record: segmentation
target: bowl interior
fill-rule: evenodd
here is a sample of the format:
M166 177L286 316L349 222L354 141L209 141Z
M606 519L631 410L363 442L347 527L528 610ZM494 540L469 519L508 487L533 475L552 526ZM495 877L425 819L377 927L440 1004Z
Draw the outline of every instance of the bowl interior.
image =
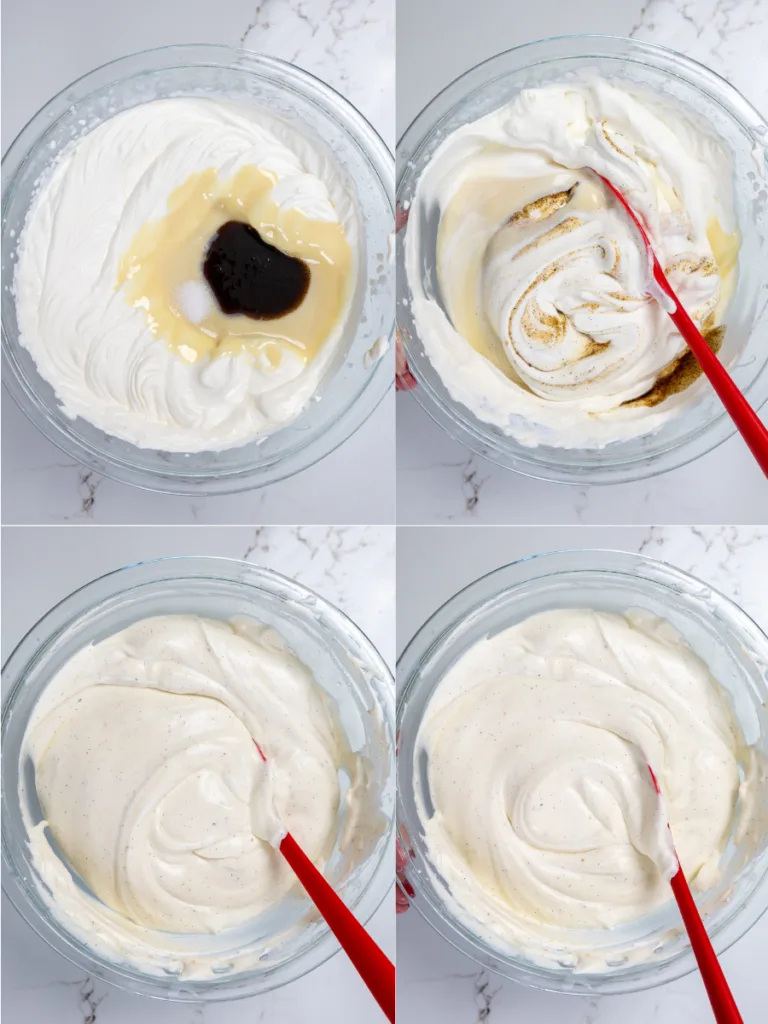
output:
M347 438L375 407L391 383L389 358L375 359L370 354L378 339L391 336L394 271L387 256L392 222L391 155L368 123L333 90L289 64L220 46L180 46L133 55L100 68L76 82L44 107L20 134L4 160L3 238L2 242L4 381L23 410L52 441L81 461L107 476L146 487L180 493L223 493L259 486L280 479L318 460ZM70 420L61 410L52 387L40 376L29 353L20 346L12 282L18 243L32 199L61 150L118 112L151 100L179 96L203 96L255 104L286 120L324 150L345 177L351 193L356 196L362 231L357 255L358 279L344 337L316 393L297 419L279 431L241 446L217 452L169 453L140 448L104 432L81 418Z
M605 973L576 972L567 966L550 968L476 934L466 914L454 902L449 889L432 862L419 815L415 792L423 786L416 738L429 699L450 667L475 643L543 610L574 607L623 613L632 608L644 609L669 621L707 665L729 695L748 744L754 745L762 758L768 758L768 672L768 639L736 606L704 584L661 563L633 555L600 551L552 553L496 570L451 599L418 633L403 655L398 671L405 685L398 702L398 807L400 841L414 852L407 873L417 892L414 904L441 933L466 954L495 971L540 988L576 992L627 992L665 982L693 970L695 963L673 902L630 928L586 935L596 948L614 949L620 944L653 943L652 958L638 965L621 953ZM722 880L697 900L719 953L742 935L768 905L768 781L763 771L762 811L757 817L758 826L744 839L730 842L722 858Z
M213 936L170 936L175 953L211 965L212 979L190 980L179 975L178 968L141 970L93 946L52 904L30 855L23 812L25 800L33 824L41 817L35 801L31 766L22 763L22 740L33 706L50 679L77 650L127 627L130 623L156 614L189 613L228 620L244 614L278 630L294 653L311 669L319 685L335 699L350 746L370 763L370 828L362 833L362 842L341 843L348 812L343 801L339 812L337 841L324 873L361 916L370 916L390 884L384 860L394 813L394 778L390 683L386 667L364 636L339 612L312 593L274 573L245 566L220 576L220 559L169 560L131 568L88 586L98 591L86 601L73 600L86 593L80 590L51 613L56 622L42 621L13 654L7 667L13 686L4 710L3 729L4 881L17 908L43 937L73 961L126 987L177 999L225 998L262 991L286 982L324 961L338 946L306 897L295 889L271 909L244 925ZM32 781L28 797L18 789L21 776ZM342 791L349 781L341 777Z
M409 128L399 148L397 206L409 208L421 174L442 141L457 128L501 107L523 89L595 72L630 87L641 86L690 112L721 139L733 159L735 211L742 237L737 290L726 316L727 331L720 355L739 386L757 408L768 398L768 356L764 342L768 327L768 159L760 143L764 124L758 114L723 80L696 63L663 48L612 37L566 37L534 43L500 54L464 75L436 97ZM598 450L556 448L544 445L527 448L495 426L484 422L451 397L425 352L411 310L411 292L405 272L399 272L397 317L406 347L408 363L421 386L412 393L442 426L472 449L501 464L533 476L567 482L615 482L643 477L680 465L713 448L733 433L733 427L707 382L701 379L691 386L696 400L654 434L616 442ZM425 291L445 311L436 279L437 217L421 214L415 263ZM405 263L405 231L398 236L398 264Z

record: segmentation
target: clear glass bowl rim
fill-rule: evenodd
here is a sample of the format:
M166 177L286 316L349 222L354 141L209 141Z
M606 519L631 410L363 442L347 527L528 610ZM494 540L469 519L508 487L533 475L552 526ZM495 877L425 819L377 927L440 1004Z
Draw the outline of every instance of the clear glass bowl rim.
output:
M381 655L362 629L340 609L308 587L272 569L239 559L204 555L180 555L155 558L126 565L103 574L77 588L46 611L22 637L3 664L2 675L11 681L2 703L2 731L4 737L8 719L30 669L44 649L88 611L113 598L150 584L206 579L231 584L245 591L289 592L296 598L311 597L326 619L330 617L341 633L354 639L374 667L383 685L371 685L394 752L394 677ZM2 888L19 915L45 943L70 962L115 987L159 999L183 1002L213 1002L247 998L284 986L316 969L341 950L330 930L325 928L314 942L298 956L262 971L207 981L184 981L182 995L162 991L172 983L150 974L140 980L102 966L79 940L72 941L64 926L54 917L44 918L29 899L11 857L6 836L6 786L15 785L18 766L7 766L3 757L2 790ZM372 875L354 910L364 925L382 905L391 887L391 841L395 824L394 808L380 842ZM100 591L95 601L91 598L95 590ZM395 770L389 777L394 787ZM247 571L248 580L238 574Z
M685 438L674 441L649 459L638 457L626 463L615 457L607 467L593 465L587 468L554 462L544 464L529 458L523 446L505 447L488 443L475 423L473 415L453 408L461 404L441 398L418 371L416 354L407 330L398 330L398 337L404 347L407 369L417 386L404 377L404 387L438 426L474 453L504 468L532 478L575 486L590 484L608 485L648 478L679 468L712 451L736 434L736 428L723 410ZM744 130L755 136L755 129L768 131L767 119L725 78L701 63L667 46L612 34L582 33L533 40L497 53L463 72L431 98L403 132L397 143L396 207L402 210L401 188L408 164L446 115L485 84L508 73L490 76L489 69L513 54L531 54L532 58L525 68L565 59L597 57L626 58L622 53L594 52L548 53L546 49L568 43L608 47L622 45L631 47L639 60L644 56L671 59L717 88L716 100L722 107L724 96L728 101L728 113ZM751 382L750 389L753 393L758 382L762 382L764 392L753 405L758 412L768 401L767 363ZM768 174L768 147L765 152L766 178ZM400 289L398 285L397 311L400 307Z
M2 384L28 420L62 452L103 476L145 490L192 496L239 493L273 484L307 469L340 447L367 420L388 393L392 383L392 369L387 357L375 360L361 389L326 429L264 465L219 477L215 474L151 471L97 448L89 438L74 436L50 418L44 405L16 365L15 351L3 322L2 327ZM292 86L338 122L341 113L343 127L386 193L394 219L394 160L391 150L363 114L343 95L316 76L284 60L239 47L216 43L183 43L154 47L129 53L93 68L57 92L31 117L9 145L2 157L2 187L3 233L7 205L19 172L23 169L32 147L56 121L44 122L48 111L65 101L66 93L113 69L127 68L125 75L131 77L131 65L153 57L178 56L178 62L162 66L165 71L175 68L201 66L248 70L255 74L272 69L290 78ZM394 310L387 338L392 350L395 329ZM140 64L132 74L146 73L152 70ZM44 123L46 128L38 133L38 125ZM64 109L58 110L57 119L64 115Z
M701 579L665 561L642 554L610 548L564 548L530 554L489 571L454 593L421 624L397 659L397 678L404 683L398 690L396 704L396 732L399 740L408 713L410 700L421 684L420 671L459 624L503 594L536 582L588 572L641 578L645 581L672 591L674 582L704 590L718 601L718 613L725 609L733 621L764 646L763 662L768 666L768 635L738 604ZM527 964L517 962L499 952L480 951L465 938L464 931L418 871L408 872L409 848L422 858L423 840L410 838L402 798L403 787L412 788L412 768L398 757L396 843L405 867L403 873L416 894L410 905L444 939L465 956L485 968L532 988L564 994L624 994L656 987L690 974L698 967L689 946L664 964L650 963L628 979L620 975L572 975L568 983L560 985ZM737 925L730 919L712 939L719 956L741 939L768 910L768 858L760 880L752 890L746 905L752 913ZM762 675L761 687L768 701L768 671ZM558 567L558 560L574 559L578 564ZM414 735L418 732L420 718L407 726ZM495 578L499 583L491 592L487 587ZM736 932L724 937L725 930ZM470 603L473 592L479 596Z

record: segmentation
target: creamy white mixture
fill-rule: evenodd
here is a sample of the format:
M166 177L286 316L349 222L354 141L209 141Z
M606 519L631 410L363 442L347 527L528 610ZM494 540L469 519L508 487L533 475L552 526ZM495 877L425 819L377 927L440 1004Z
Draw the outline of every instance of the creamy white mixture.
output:
M430 700L417 738L416 767L427 757L428 794L417 784L417 797L431 857L467 925L494 943L540 962L601 971L620 954L635 960L647 959L658 941L641 922L672 898L668 881L677 868L667 826L689 882L698 890L710 888L719 877L721 856L733 832L737 799L752 807L756 780L751 757L725 694L706 667L668 623L640 610L622 615L572 609L543 612L476 644L449 670ZM664 799L660 800L650 779L649 764L657 775ZM634 924L642 938L627 937Z
M705 126L667 98L593 77L522 90L508 105L453 132L440 144L419 180L409 216L405 246L412 310L420 340L453 399L524 444L592 448L653 431L696 399L697 388L690 389L690 367L678 364L687 347L663 308L651 297L652 281L642 240L624 210L592 172L599 172L621 190L646 225L655 250L678 297L705 334L720 326L735 285L739 241L733 211L732 165L727 151ZM422 238L437 232L436 257L422 255ZM436 281L425 287L423 260L435 261Z
M191 977L211 971L211 961L194 956L184 937L233 929L276 904L297 882L276 846L287 829L313 861L322 867L339 837L340 770L352 780L345 795L347 818L359 823L370 801L360 756L352 754L332 702L275 631L244 617L231 623L183 615L148 618L74 655L53 679L40 698L25 735L23 755L34 763L36 791L45 820L30 829L35 866L52 891L53 909L77 935L112 957L139 963L144 970L172 969ZM50 844L49 834L67 862L94 895L79 888Z
M51 384L66 415L79 416L105 431L142 447L185 452L216 450L243 444L293 421L310 400L337 353L349 313L350 303L316 356L308 363L287 351L277 367L237 353L187 362L153 333L145 310L126 301L125 288L118 288L121 262L142 228L166 214L169 198L194 175L215 169L220 179L232 179L245 168L254 167L275 179L270 198L281 211L297 211L316 221L341 223L354 254L359 243L358 213L343 174L319 145L279 119L251 106L207 99L177 98L144 103L115 115L62 152L33 200L21 238L14 284L21 344L30 352L41 375ZM203 280L179 290L177 312L195 325L213 302ZM276 343L280 340L279 321L273 321Z

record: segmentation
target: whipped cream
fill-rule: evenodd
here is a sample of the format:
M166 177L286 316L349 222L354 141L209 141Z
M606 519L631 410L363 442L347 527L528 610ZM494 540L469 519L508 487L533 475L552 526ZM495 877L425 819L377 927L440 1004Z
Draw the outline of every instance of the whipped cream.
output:
M732 165L724 146L682 108L648 91L630 89L591 75L521 91L509 104L451 133L438 147L419 180L407 223L405 257L414 321L427 354L454 400L524 444L591 448L654 431L696 399L698 367L658 299L642 239L618 201L595 175L597 171L620 189L643 220L655 250L679 298L715 348L721 344L723 317L736 284L738 239L733 211ZM422 235L436 231L437 289L424 284Z
M41 375L51 384L65 413L139 446L168 451L193 452L239 446L294 421L332 368L345 334L355 287L360 239L357 207L344 175L318 143L257 107L202 98L174 98L143 103L113 116L64 150L36 192L21 236L14 285L21 344L30 352ZM132 296L127 276L141 271L137 260L125 261L138 240L152 247L151 226L166 217L172 195L211 174L221 188L251 170L270 180L269 202L279 247L282 220L300 215L315 224L341 224L352 256L348 294L340 299L341 311L310 361L285 344L280 320L263 322L262 347L269 359L230 347L197 359L188 344L177 352L162 335L166 324L141 296ZM177 321L190 334L210 308L212 296L201 281L180 281L164 311L166 321ZM190 233L189 260L202 265L203 253ZM176 225L180 246L186 236Z
M75 654L49 683L36 706L24 739L23 756L31 759L43 821L32 824L28 794L22 793L35 867L51 892L52 909L73 933L110 958L139 964L143 970L193 977L216 973L215 945L190 945L191 937L237 928L277 904L298 882L276 847L288 829L309 857L322 868L340 837L340 771L349 777L344 813L359 832L371 820L364 759L352 753L333 704L303 663L288 651L278 633L245 617L229 623L187 615L148 618ZM233 964L232 942L221 942L223 964ZM91 892L76 884L52 843Z
M648 924L649 915L673 899L668 881L678 869L669 829L682 866L694 889L708 890L720 877L722 853L732 835L737 799L752 807L757 783L750 755L726 694L702 662L668 623L640 610L621 615L577 609L542 612L471 647L441 679L427 707L416 741L416 763L427 757L428 793L417 783L417 801L431 860L449 888L451 900L468 927L495 945L538 962L600 972L623 957L638 962L650 957L659 940L658 925ZM658 798L648 767L652 766L664 797Z

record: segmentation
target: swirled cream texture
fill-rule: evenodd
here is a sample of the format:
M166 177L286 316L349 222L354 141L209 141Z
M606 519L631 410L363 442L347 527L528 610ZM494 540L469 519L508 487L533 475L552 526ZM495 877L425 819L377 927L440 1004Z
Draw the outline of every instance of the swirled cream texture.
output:
M644 921L672 898L668 881L676 869L667 822L684 871L695 889L708 889L718 879L723 852L733 832L737 800L753 806L750 789L756 785L752 759L725 693L705 666L668 623L642 611L617 614L573 609L542 612L473 646L450 669L430 699L417 739L417 765L426 758L427 788L416 787L430 855L463 919L493 943L536 961L598 971L624 957L639 961L651 956L660 934ZM659 800L647 766L654 768L665 799Z
M62 151L34 198L21 236L14 285L20 338L68 417L81 417L104 431L139 446L174 452L196 452L237 446L280 429L298 416L332 368L344 339L356 286L359 238L358 208L345 176L318 142L255 106L202 98L174 98L143 103L114 115ZM202 272L208 244L219 227L233 219L253 226L268 243L305 261L310 271L309 291L298 309L277 319L256 320L244 315L223 315Z
M51 891L54 910L74 932L114 958L137 962L146 970L162 970L194 977L217 963L184 940L237 928L277 904L296 884L295 877L275 846L288 829L313 861L323 866L339 838L340 770L350 777L344 816L359 822L368 803L359 756L352 753L331 701L302 662L288 651L277 632L245 618L230 623L187 615L148 618L75 654L51 681L38 702L24 738L24 754L33 764L36 790L44 820L30 828L34 864ZM91 891L77 887L50 842ZM233 962L225 942L224 964Z
M657 254L679 298L715 349L722 343L724 314L735 286L739 240L734 219L731 158L707 128L670 100L595 77L522 90L508 105L455 131L438 147L418 182L406 232L406 266L415 323L427 354L454 400L526 445L592 448L655 430L695 399L698 367L662 306L650 295L653 285L642 240L615 198L595 176L596 171L619 188L644 221ZM426 287L422 238L436 230L436 280Z

